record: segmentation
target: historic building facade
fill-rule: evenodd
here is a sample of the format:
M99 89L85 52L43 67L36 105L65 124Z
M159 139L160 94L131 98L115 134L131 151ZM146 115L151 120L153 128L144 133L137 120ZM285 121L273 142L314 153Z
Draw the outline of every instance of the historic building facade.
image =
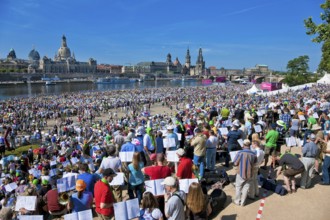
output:
M202 54L202 50L200 47L198 56L195 67L191 65L191 58L189 49L187 49L185 63L183 66L177 57L176 58L174 62L172 62L172 57L170 53L167 55L166 60L165 62L153 62L155 61L147 62L141 62L136 65L133 70L136 73L155 73L153 74L162 73L171 74L194 75L203 75L206 73L205 62ZM124 73L130 71L128 70L132 71L132 68L127 68L123 67L123 71Z
M63 34L61 47L58 49L58 53L57 54L56 53L53 61L49 58L45 56L40 60L39 71L40 69L42 73L96 73L97 67L97 61L92 58L91 58L86 62L80 62L75 59L75 56L73 52L71 56L71 52L67 45L66 38Z
M66 38L67 37L63 36L61 46L58 51L53 60L45 56L41 60L39 52L34 49L32 49L28 55L28 60L18 59L16 56L15 50L11 49L5 59L0 59L0 69L11 72L23 70L22 71L30 73L96 73L97 67L97 61L91 58L86 62L80 62L75 59L74 52L71 56L71 52L67 45Z

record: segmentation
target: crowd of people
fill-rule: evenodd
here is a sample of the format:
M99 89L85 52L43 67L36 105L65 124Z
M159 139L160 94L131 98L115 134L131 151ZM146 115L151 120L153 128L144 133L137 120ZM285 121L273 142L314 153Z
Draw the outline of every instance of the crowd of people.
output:
M60 218L69 213L90 210L100 219L122 219L115 214L114 203L137 198L141 210L137 219L205 219L219 212L211 204L207 173L213 173L216 177L221 169L227 170L233 167L237 170L235 182L236 194L232 203L241 206L247 205L247 199L254 200L259 196L258 174L262 173L266 175L276 171L275 179L279 180L283 172L284 188L288 194L297 192L297 184L302 189L310 188L316 175L322 174L322 185L329 185L330 153L329 133L330 129L330 99L329 86L320 84L312 87L270 96L249 95L245 93L247 86L219 86L133 90L65 94L56 96L42 96L30 98L14 98L0 102L0 120L1 186L1 219L12 219L27 215L43 215L45 219ZM14 210L18 196L33 196L37 197L35 209L29 210L23 207ZM160 180L165 192L160 195L153 195L145 184L148 180ZM75 181L72 188L63 191L58 181L67 178ZM188 192L181 190L179 182L184 179L197 179L190 184ZM291 147L302 147L301 159L291 153ZM10 154L24 145L31 146L20 155ZM123 173L123 184L110 184ZM301 174L301 183L296 183L295 178ZM281 154L281 146L286 146L285 152Z

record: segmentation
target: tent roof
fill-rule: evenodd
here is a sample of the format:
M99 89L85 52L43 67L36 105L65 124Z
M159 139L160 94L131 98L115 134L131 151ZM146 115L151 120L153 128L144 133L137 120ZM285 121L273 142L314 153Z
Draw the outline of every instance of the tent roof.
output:
M258 89L254 84L250 89L246 91L249 95L250 94L257 93L257 92L262 90Z
M317 83L319 83L330 84L330 74L326 73L322 78L317 81Z

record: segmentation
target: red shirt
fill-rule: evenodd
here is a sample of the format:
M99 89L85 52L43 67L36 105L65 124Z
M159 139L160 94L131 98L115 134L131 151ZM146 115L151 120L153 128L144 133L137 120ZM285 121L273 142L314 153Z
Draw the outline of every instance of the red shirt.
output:
M182 157L181 159L180 157L180 161L178 165L178 168L176 176L182 179L191 179L192 177L192 166L193 164L191 159L186 157Z
M161 179L165 178L169 176L171 176L171 169L167 166L149 166L144 169L145 174L147 174L150 178L150 180Z
M94 189L94 194L96 210L97 213L107 216L112 216L114 215L114 211L113 208L114 207L101 209L100 207L100 203L114 203L114 201L112 193L110 189L110 186L100 180L95 184Z
M63 210L65 207L60 204L59 205L58 198L58 193L57 189L51 189L53 190L49 190L46 195L47 205L49 211L54 212Z

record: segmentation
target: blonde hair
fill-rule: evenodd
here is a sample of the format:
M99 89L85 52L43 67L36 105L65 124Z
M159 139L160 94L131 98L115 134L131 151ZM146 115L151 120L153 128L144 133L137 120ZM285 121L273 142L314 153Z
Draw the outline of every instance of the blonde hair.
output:
M133 167L136 171L139 170L140 157L140 153L138 152L134 152L132 162Z
M256 140L260 141L259 136L259 134L257 133L253 133L252 136L252 143L255 139Z
M189 190L187 196L187 206L191 212L192 211L195 214L200 212L204 210L206 210L206 197L203 192L200 184L195 182L189 186Z

